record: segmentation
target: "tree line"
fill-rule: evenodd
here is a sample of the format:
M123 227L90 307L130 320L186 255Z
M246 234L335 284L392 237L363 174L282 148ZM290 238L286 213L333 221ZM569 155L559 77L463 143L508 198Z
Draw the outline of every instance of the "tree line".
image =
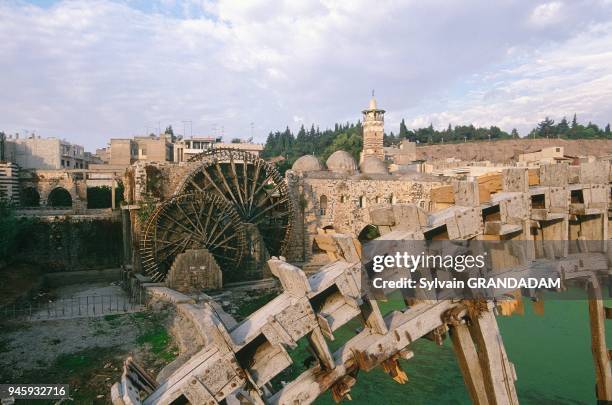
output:
M263 158L284 157L283 161L277 163L282 171L290 167L297 158L307 154L313 154L324 162L335 150L344 150L348 152L357 160L362 149L362 126L360 121L353 123L335 124L333 129L329 128L322 131L313 124L309 130L302 125L295 135L288 127L283 131L269 132L262 154ZM521 138L516 128L512 129L509 133L496 126L484 127L476 127L472 125L458 125L454 127L449 124L447 128L442 130L435 130L432 124L424 128L408 129L403 118L397 133L392 132L384 134L384 146L398 145L404 139L423 144L455 143L488 140L516 139ZM557 123L548 117L542 121L525 136L529 138L594 139L612 139L609 123L603 129L590 122L585 125L578 122L575 113L570 123L565 116Z

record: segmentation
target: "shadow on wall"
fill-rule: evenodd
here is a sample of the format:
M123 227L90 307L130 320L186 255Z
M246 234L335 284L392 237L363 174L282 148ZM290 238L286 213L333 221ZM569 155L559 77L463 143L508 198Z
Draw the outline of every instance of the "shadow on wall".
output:
M121 222L109 220L89 220L75 221L68 219L53 221L32 220L20 231L16 239L14 261L35 264L45 268L47 272L111 268L119 267L123 261L122 227Z

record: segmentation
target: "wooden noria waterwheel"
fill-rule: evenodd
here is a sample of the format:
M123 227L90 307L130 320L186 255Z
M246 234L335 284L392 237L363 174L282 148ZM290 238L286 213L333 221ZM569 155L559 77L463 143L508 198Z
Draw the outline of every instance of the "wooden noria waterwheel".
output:
M159 205L148 219L143 228L141 240L141 254L143 271L157 283L164 280L176 256L188 249L207 249L212 254L222 270L231 271L238 267L245 253L246 248L244 223L231 204L224 199L214 194L198 192L190 192L175 196Z
M279 174L274 165L249 152L233 149L213 149L194 156L189 160L198 163L194 170L187 176L179 188L176 194L198 192L218 196L231 204L244 223L255 224L270 255L283 255L288 243L293 217L293 208L287 192L287 188L284 178Z

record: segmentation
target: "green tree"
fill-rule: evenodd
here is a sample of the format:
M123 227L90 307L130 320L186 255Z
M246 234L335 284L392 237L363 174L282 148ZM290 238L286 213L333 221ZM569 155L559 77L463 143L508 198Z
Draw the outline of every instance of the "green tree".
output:
M6 159L6 153L5 148L6 136L4 132L0 131L0 162L4 162Z
M173 129L171 125L170 125L165 129L164 133L167 135L170 135L171 139L171 141L174 143L176 141L176 137L174 133Z
M398 137L400 139L407 139L408 137L408 130L406 126L405 121L403 118L400 123L400 127Z

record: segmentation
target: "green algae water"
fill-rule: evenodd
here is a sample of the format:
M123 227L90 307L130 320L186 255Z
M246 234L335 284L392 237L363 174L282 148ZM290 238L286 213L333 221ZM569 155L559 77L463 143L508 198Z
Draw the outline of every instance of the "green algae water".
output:
M560 300L546 300L544 316L534 315L529 301L525 300L525 314L508 317L497 316L497 320L510 361L514 364L518 377L516 384L520 404L592 404L596 402L594 370L590 345L590 335L587 300ZM416 354L411 360L400 361L410 380L404 385L397 384L379 368L368 373L360 372L356 385L351 389L352 404L471 404L449 338L442 347L422 338L408 347ZM337 340L329 344L334 350L353 335L360 323L353 321L335 333ZM314 403L320 405L334 404L330 394L326 393ZM394 306L390 303L379 303L384 314ZM608 334L608 348L612 344Z

